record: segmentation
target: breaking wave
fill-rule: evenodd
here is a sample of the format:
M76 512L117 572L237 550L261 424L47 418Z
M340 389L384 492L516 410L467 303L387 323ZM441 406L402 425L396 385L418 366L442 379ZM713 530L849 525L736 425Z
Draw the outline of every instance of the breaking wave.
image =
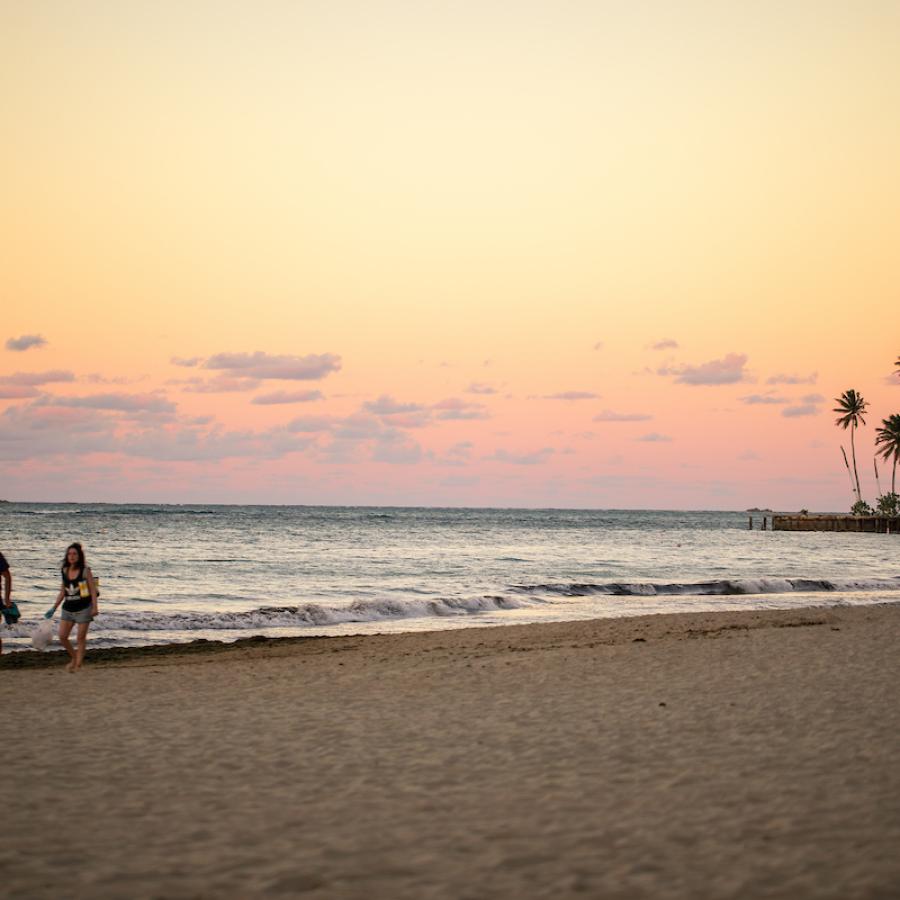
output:
M787 578L751 579L662 584L646 583L586 583L519 585L510 587L507 594L460 597L358 600L344 606L309 603L293 606L266 606L244 611L199 611L166 613L154 611L116 611L107 607L94 625L101 630L139 631L246 631L250 629L318 627L345 624L434 617L459 617L543 605L569 597L604 596L613 597L726 596L802 593L846 593L870 591L900 591L900 577L865 580L839 580Z
M539 595L546 594L564 597L576 597L596 595L621 596L682 596L686 595L712 596L716 595L729 596L800 592L804 593L872 591L879 590L900 591L900 576L891 578L838 580L798 578L762 578L662 584L650 583L588 583L516 585L509 589L516 593L527 595Z
M462 616L500 610L510 610L529 605L529 601L502 596L486 595L479 597L397 601L399 600L356 601L345 607L341 607L310 603L297 606L265 607L239 612L180 612L168 614L153 612L130 612L104 611L94 625L102 630L145 631L245 630L256 628L276 628L332 625L409 618Z

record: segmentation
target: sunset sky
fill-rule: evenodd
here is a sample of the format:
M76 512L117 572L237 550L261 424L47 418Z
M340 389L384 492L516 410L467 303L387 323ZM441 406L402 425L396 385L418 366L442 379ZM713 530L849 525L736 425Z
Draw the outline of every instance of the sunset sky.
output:
M900 401L900 143L900 2L499 2L127 2L8 2L0 4L2 115L0 219L0 499L41 500L593 507L846 509L852 501L831 408L842 390L859 389L872 406L857 446L865 497L874 500L873 429Z

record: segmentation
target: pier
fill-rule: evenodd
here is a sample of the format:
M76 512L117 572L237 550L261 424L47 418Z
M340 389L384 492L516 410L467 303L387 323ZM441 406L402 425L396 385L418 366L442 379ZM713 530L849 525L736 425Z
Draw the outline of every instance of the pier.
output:
M830 514L808 515L773 515L771 521L772 531L812 531L835 532L857 532L891 534L900 534L900 517L894 517L874 515L870 516L859 516Z

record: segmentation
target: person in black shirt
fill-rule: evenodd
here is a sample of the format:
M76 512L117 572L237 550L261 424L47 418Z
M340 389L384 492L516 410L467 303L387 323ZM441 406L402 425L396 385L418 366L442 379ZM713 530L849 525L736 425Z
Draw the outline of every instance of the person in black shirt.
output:
M81 544L76 542L68 547L61 568L62 584L50 616L62 602L61 620L59 626L59 639L71 659L66 668L71 672L78 671L82 666L85 653L87 633L91 622L98 613L98 600L97 589L91 570L87 565ZM73 649L69 636L74 625L78 625L77 637L77 649Z
M12 592L12 578L9 565L4 555L0 551L0 597L4 607L8 608L12 606L11 594ZM0 638L0 654L2 654L2 638Z

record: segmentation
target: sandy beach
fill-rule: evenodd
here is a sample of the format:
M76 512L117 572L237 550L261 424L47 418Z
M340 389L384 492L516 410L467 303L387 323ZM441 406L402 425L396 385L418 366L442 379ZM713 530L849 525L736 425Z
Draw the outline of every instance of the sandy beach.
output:
M900 605L869 608L685 615L364 637L294 639L90 653L83 673L67 675L57 654L3 656L4 840L0 846L0 896L200 898L270 896L428 898L602 897L607 898L886 898L900 895Z

